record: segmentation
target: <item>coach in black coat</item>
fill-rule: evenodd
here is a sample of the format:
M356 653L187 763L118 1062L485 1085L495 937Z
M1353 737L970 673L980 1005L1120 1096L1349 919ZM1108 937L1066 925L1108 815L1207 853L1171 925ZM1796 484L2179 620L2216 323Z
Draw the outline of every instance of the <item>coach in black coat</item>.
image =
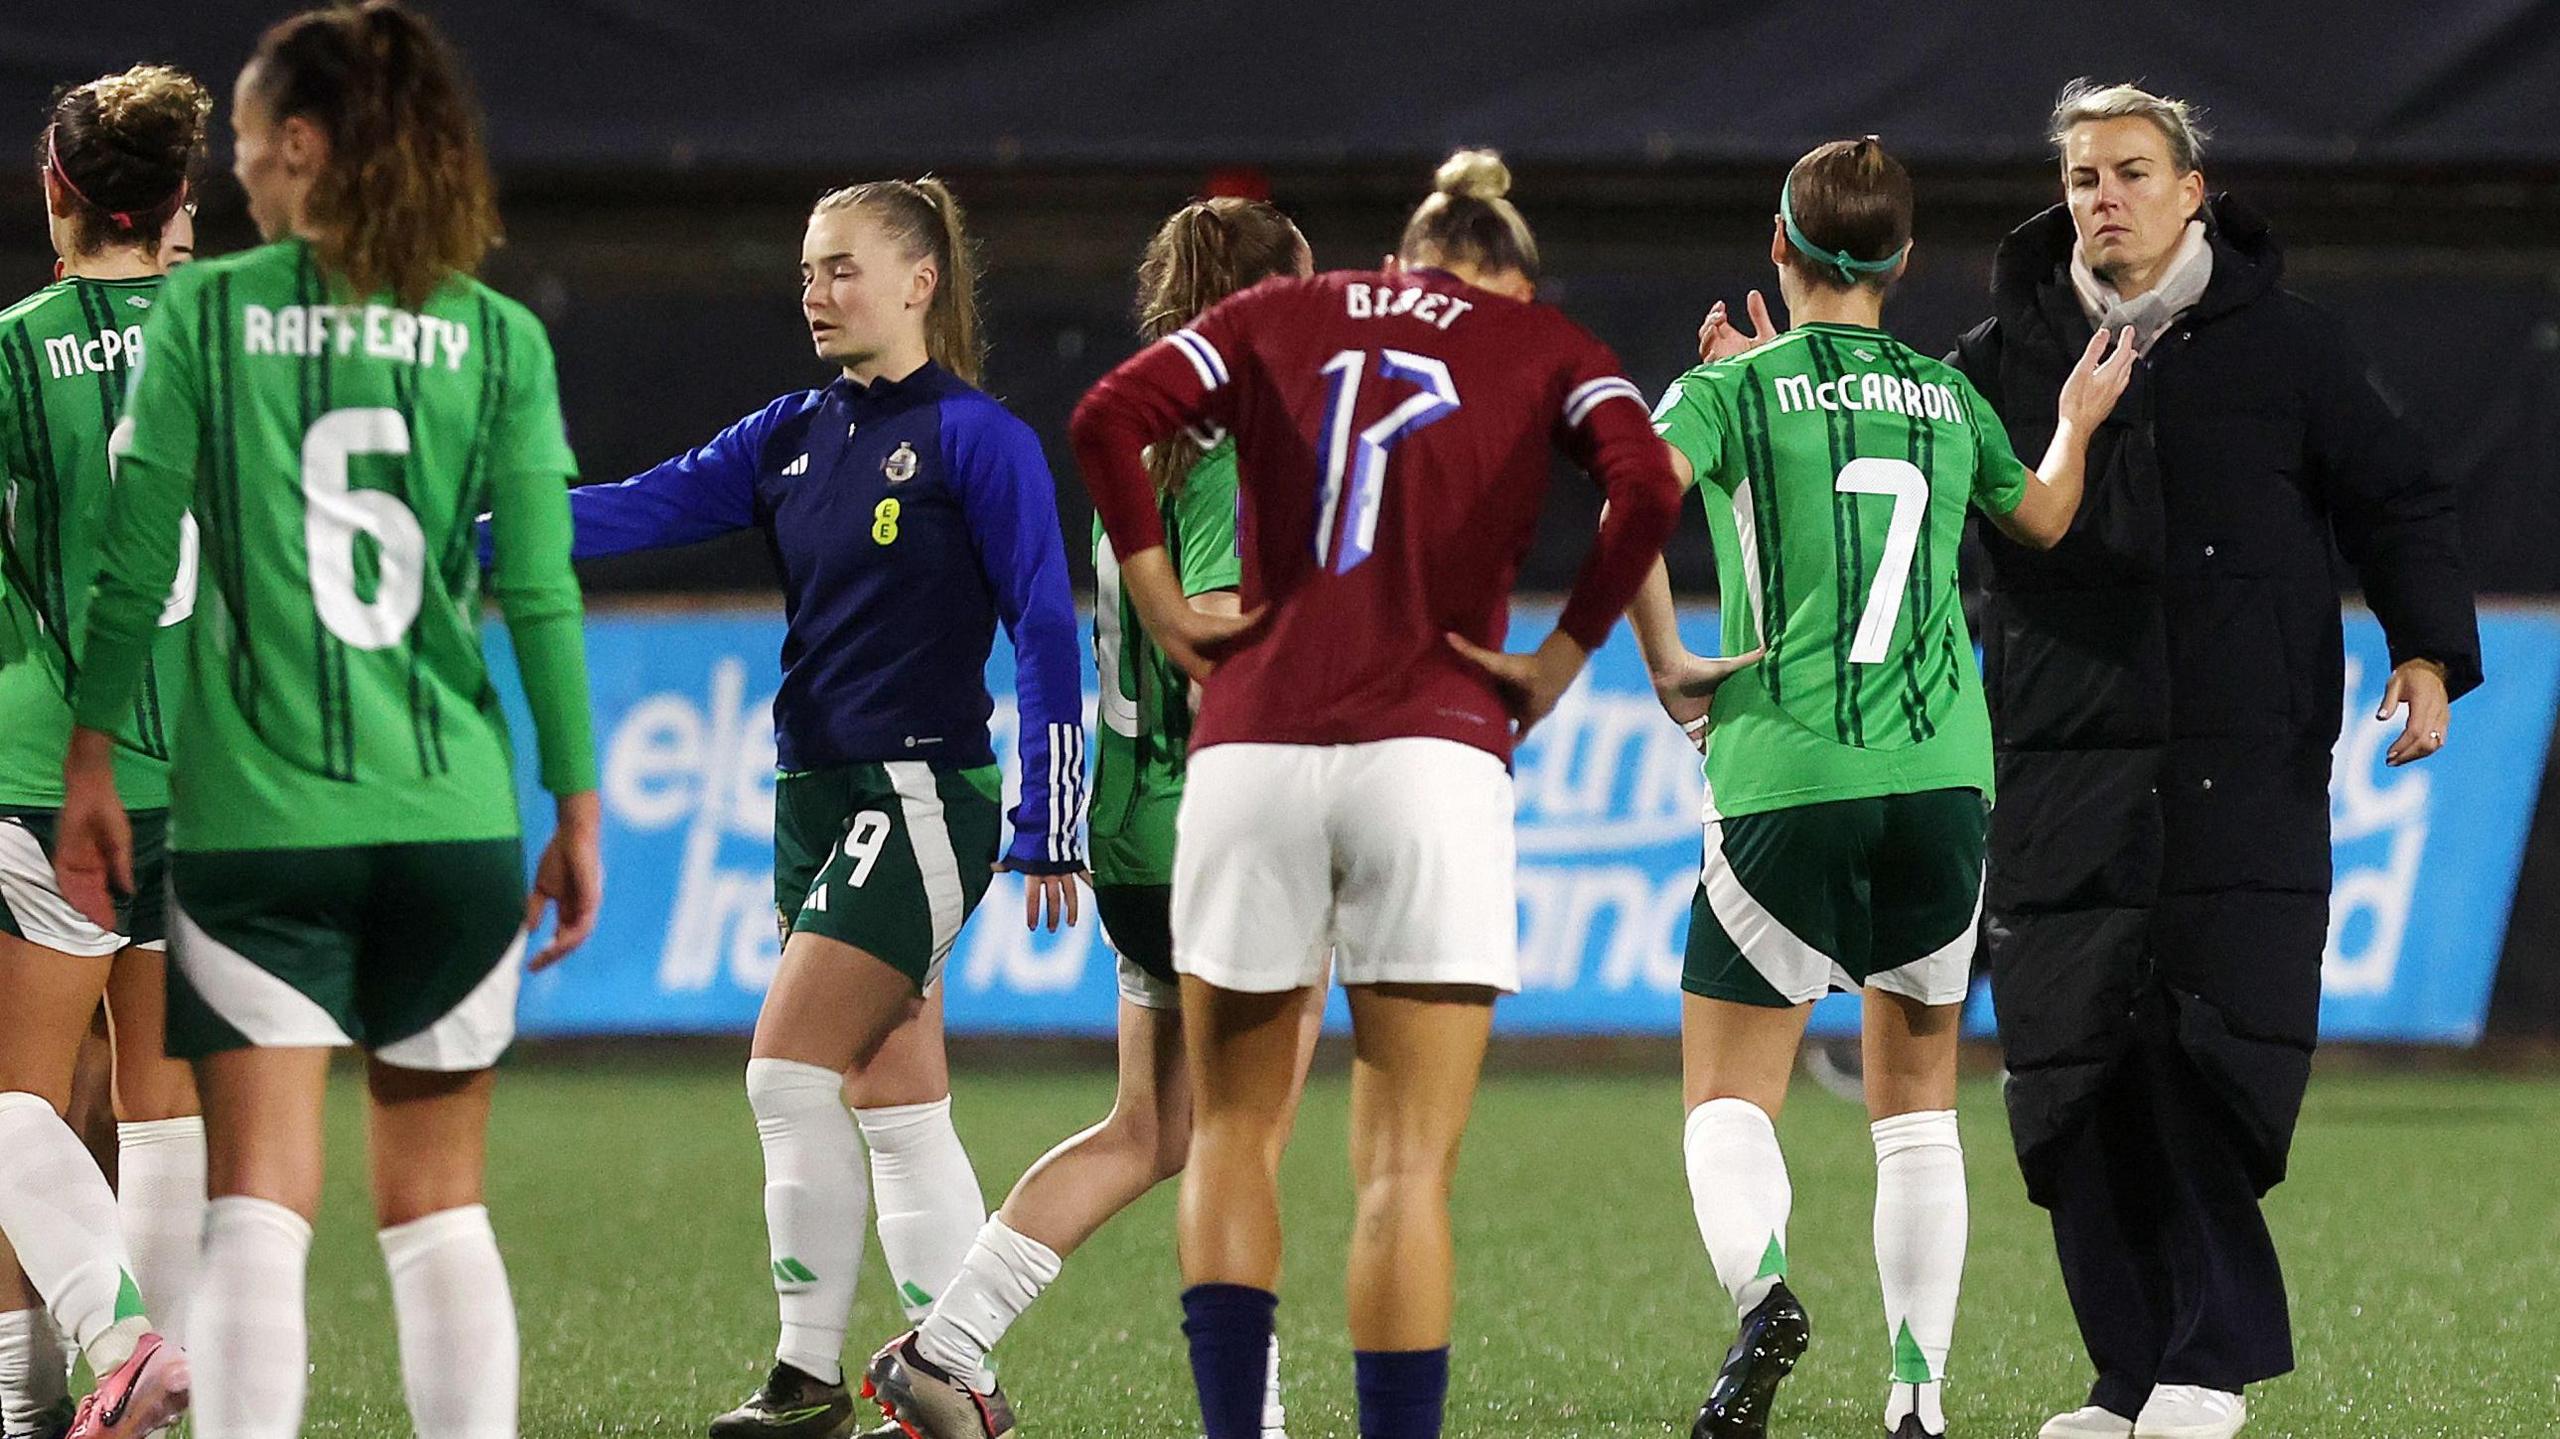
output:
M2057 114L2071 199L2013 231L1995 260L1994 317L1964 337L1954 358L2000 414L2020 455L2044 451L2061 385L2100 316L2148 331L2130 389L2091 443L2086 499L2068 538L2041 552L1984 531L1985 670L1998 754L1986 945L2007 1064L2010 1125L2032 1198L2052 1211L2064 1276L2098 1375L2089 1410L2055 1419L2050 1436L2121 1434L2146 1403L2166 1403L2189 1423L2223 1402L2236 1431L2243 1387L2293 1366L2282 1279L2257 1200L2282 1178L2314 1046L2331 877L2328 783L2345 698L2335 540L2386 632L2395 669L2385 706L2412 714L2391 759L2409 763L2443 743L2447 702L2481 681L2473 598L2460 556L2453 498L2418 438L2378 392L2341 323L2280 286L2281 256L2263 220L2226 194L2206 202L2182 108L2163 117L2138 111L2076 122ZM2103 188L2158 181L2181 164L2197 198L2167 217L2189 259L2143 303L2121 304L2090 251L2127 244L2138 214L2109 229Z

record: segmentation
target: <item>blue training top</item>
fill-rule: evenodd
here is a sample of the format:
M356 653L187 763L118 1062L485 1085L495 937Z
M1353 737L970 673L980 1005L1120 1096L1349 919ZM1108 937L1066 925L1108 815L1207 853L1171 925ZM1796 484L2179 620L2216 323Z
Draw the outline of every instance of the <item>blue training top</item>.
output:
M1007 858L1027 873L1060 873L1082 868L1083 766L1081 646L1051 474L1033 430L990 397L930 361L902 380L849 381L784 396L692 450L620 483L573 488L574 556L581 559L698 541L751 527L762 530L782 572L787 625L774 713L780 768L795 771L896 759L960 766L992 764L985 666L999 617L1016 647L1022 784Z

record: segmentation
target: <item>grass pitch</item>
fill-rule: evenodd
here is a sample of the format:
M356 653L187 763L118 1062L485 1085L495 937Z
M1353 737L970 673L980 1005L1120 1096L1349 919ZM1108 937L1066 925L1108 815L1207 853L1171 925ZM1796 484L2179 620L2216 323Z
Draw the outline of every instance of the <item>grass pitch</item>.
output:
M2560 1080L2327 1073L2314 1082L2289 1182L2271 1202L2293 1292L2301 1370L2253 1393L2250 1436L2519 1439L2560 1433ZM501 1078L490 1201L511 1268L525 1339L524 1430L527 1437L693 1435L761 1378L774 1329L761 1219L759 1157L741 1086L739 1054L635 1052L628 1060L531 1056ZM1448 1434L1452 1437L1682 1435L1732 1329L1694 1231L1680 1161L1677 1080L1668 1072L1593 1075L1497 1074L1484 1087L1456 1193L1462 1274ZM1010 1338L1000 1358L1028 1439L1196 1436L1199 1427L1179 1342L1170 1186L1105 1228ZM2041 1215L2023 1198L1995 1088L1977 1082L1962 1097L1974 1225L1949 1395L1951 1435L2010 1439L2081 1399L2088 1379ZM1796 1190L1791 1278L1816 1322L1815 1347L1779 1400L1774 1436L1877 1436L1888 1360L1869 1240L1873 1156L1861 1112L1800 1083L1781 1126ZM307 1435L374 1438L406 1432L385 1278L370 1232L356 1086L342 1075L333 1094L332 1179L312 1268L313 1378ZM1290 1255L1280 1315L1291 1435L1319 1439L1353 1434L1340 1272L1347 1236L1343 1078L1312 1087L1286 1173ZM1105 1112L1111 1085L1103 1071L973 1073L963 1064L957 1119L993 1201L1040 1151ZM857 1348L902 1328L875 1243L853 1328Z

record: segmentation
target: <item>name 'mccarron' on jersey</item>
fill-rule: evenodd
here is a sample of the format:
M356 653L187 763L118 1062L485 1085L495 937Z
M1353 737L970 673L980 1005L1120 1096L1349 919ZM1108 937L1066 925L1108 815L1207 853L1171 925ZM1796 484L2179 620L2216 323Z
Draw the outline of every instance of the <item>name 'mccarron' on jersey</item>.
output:
M2019 505L2027 478L1997 418L1960 373L1875 329L1809 323L1750 353L1693 369L1674 383L1655 410L1656 430L1688 459L1711 526L1720 580L1724 650L1733 655L1764 647L1766 656L1717 690L1706 762L1709 818L1828 801L1954 787L1993 791L1989 721L1957 587L1957 555L1969 506L2003 516Z

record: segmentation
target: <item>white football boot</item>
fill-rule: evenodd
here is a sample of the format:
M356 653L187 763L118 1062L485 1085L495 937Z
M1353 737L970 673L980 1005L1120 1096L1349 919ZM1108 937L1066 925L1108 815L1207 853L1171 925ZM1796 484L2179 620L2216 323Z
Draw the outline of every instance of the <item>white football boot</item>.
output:
M2135 1433L2134 1422L2096 1404L2051 1417L2038 1431L2038 1439L2128 1439Z
M2241 1394L2191 1385L2156 1385L2131 1429L2135 1439L2233 1439L2245 1424L2246 1406Z

